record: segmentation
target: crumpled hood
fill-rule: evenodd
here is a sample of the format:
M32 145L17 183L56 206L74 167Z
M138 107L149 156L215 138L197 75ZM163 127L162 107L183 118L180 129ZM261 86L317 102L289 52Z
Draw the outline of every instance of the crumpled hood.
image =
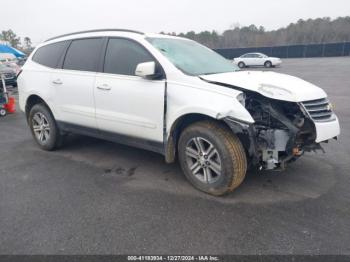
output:
M266 71L239 71L235 72L199 76L203 79L210 82L219 83L257 92L264 96L275 99L293 102L298 102L318 99L327 97L327 94L320 88L299 78L284 74Z

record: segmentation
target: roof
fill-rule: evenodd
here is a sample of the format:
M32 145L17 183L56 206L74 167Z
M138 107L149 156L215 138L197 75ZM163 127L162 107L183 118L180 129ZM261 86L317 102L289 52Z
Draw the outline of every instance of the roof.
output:
M43 43L36 47L39 47L48 43L52 43L65 40L70 40L78 38L92 37L111 36L131 36L139 38L149 37L166 38L170 38L179 39L179 38L188 40L188 39L176 36L169 35L156 33L145 33L138 31L126 29L98 29L94 30L80 31L78 32L70 33L58 36L48 39Z
M45 42L53 40L64 37L69 36L70 36L87 33L104 32L112 31L113 32L125 32L139 34L143 35L145 33L143 33L139 31L132 30L126 29L97 29L93 30L89 30L76 32L60 35L46 40Z

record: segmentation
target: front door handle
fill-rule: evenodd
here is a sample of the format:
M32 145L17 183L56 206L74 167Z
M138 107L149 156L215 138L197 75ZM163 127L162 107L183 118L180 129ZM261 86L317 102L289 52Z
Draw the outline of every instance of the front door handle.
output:
M55 79L57 80L53 80L52 83L55 84L60 85L64 83L59 79Z
M105 84L104 84L100 86L97 86L98 89L107 91L111 90L111 87L109 85Z

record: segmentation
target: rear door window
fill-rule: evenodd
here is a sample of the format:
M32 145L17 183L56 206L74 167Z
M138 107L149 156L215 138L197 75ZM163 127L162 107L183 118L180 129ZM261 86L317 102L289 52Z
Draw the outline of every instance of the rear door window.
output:
M134 76L136 68L139 63L154 61L154 59L144 47L137 43L131 40L120 38L111 38L109 40L106 52L104 68L104 72L107 73L125 75L129 75Z
M83 39L73 40L68 49L65 58L63 65L63 69L85 71L89 71L96 72L98 65L100 57L103 40L102 38L91 38L87 39Z
M35 53L32 59L34 61L42 65L52 68L56 68L58 64L60 59L62 56L65 48L68 43L68 41L61 41L63 42L52 43L54 44L49 44L39 48Z

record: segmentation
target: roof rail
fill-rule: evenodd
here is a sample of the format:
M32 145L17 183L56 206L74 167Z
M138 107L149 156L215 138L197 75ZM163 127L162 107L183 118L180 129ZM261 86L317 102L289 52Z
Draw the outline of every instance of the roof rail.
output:
M139 31L124 29L94 29L96 30L91 30L81 31L65 34L50 38L45 41L45 42L56 39L67 36L76 35L74 34L90 33L97 32L112 31L127 32L139 34L143 35L144 33Z

